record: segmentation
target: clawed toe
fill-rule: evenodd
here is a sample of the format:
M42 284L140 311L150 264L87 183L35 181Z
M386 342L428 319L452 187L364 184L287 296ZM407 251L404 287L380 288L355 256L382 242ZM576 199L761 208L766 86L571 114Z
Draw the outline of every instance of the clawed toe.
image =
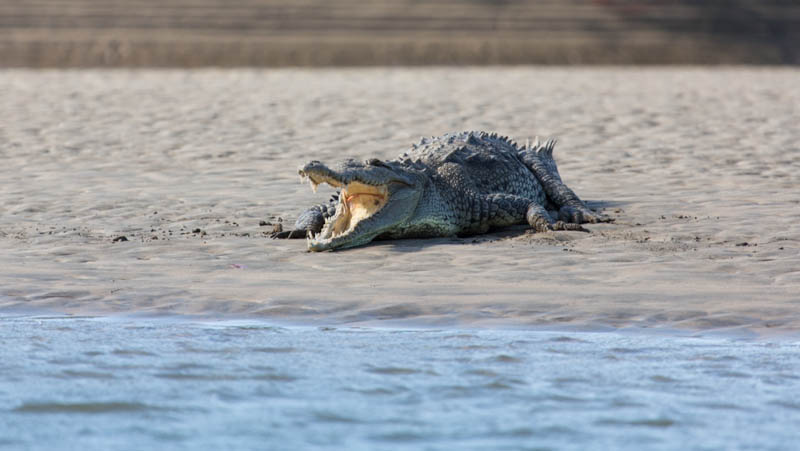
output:
M559 219L563 222L580 224L587 223L594 223L611 222L614 220L607 216L593 211L587 208L581 207L563 206L559 212Z
M592 212L587 215L586 213L582 214L585 220L584 222L593 223L607 223L614 222L614 219L604 214L595 212Z
M562 221L558 221L552 225L552 230L569 231L577 231L589 233L590 231L577 223L570 223Z
M535 232L540 233L552 231L571 231L590 232L589 230L583 227L577 223L565 222L560 220L552 223L542 220L544 221L538 221L534 224L531 225Z
M269 236L273 239L294 239L305 238L308 232L304 230L300 230L294 229L296 230L290 230L284 231L274 232Z
M529 218L529 223L534 231L537 233L541 233L551 231L553 230L553 225L546 219L542 217Z

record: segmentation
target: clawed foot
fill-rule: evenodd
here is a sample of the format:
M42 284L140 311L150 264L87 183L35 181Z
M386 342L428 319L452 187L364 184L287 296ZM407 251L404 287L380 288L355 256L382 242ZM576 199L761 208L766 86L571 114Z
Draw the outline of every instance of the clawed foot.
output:
M553 224L551 230L562 231L578 231L588 233L591 231L581 226L581 224L561 221L558 221Z
M613 222L613 218L607 216L593 211L585 207L563 206L559 211L559 220L569 223L581 224L586 223L592 223Z
M307 234L307 230L295 229L296 230L278 231L274 232L269 236L273 239L295 239L306 238Z
M576 223L572 223L561 221L549 222L547 219L539 217L531 225L535 232L539 233L553 231L572 231L589 232L589 230Z

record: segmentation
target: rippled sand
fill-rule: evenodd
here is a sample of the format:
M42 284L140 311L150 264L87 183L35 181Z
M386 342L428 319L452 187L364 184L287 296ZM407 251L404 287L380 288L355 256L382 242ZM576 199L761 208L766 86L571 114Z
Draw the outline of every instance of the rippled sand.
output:
M798 332L800 317L800 71L789 69L400 69L232 71L0 71L3 98L0 111L0 307L5 312L49 312L79 314L196 314L212 317L256 317L289 322L364 325L532 326L596 328L655 327L709 331ZM391 241L337 253L309 254L303 241L272 241L266 237L279 218L290 225L301 210L326 197L297 182L296 167L309 159L394 157L419 137L466 129L494 130L521 140L535 135L560 138L555 153L564 179L578 194L616 219L616 223L590 226L591 234L563 232L532 235L521 229L471 238Z

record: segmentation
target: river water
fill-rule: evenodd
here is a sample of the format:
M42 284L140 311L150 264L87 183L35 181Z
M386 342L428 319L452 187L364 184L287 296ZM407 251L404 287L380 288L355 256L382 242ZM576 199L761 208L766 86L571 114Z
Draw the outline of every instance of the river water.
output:
M800 343L791 339L775 340L616 331L591 332L502 329L396 329L279 325L250 320L211 321L168 317L46 317L4 315L0 320L0 340L3 356L0 367L0 449L387 449L794 449L800 436Z

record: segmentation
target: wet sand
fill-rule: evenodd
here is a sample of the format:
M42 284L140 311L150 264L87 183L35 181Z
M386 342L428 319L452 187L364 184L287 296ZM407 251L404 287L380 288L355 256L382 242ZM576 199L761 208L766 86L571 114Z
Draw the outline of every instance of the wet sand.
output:
M800 72L792 69L489 68L485 69L393 69L141 71L0 71L4 91L0 114L0 312L11 313L199 315L214 318L256 318L310 324L494 327L659 328L768 334L797 332L800 328ZM615 224L590 225L591 234L568 232L530 234L521 228L472 238L387 241L343 252L310 254L301 240L270 241L271 223L291 224L301 210L326 197L297 182L296 167L309 159L394 157L419 137L466 129L497 131L520 140L535 136L559 138L555 154L564 180L591 205L616 218Z

